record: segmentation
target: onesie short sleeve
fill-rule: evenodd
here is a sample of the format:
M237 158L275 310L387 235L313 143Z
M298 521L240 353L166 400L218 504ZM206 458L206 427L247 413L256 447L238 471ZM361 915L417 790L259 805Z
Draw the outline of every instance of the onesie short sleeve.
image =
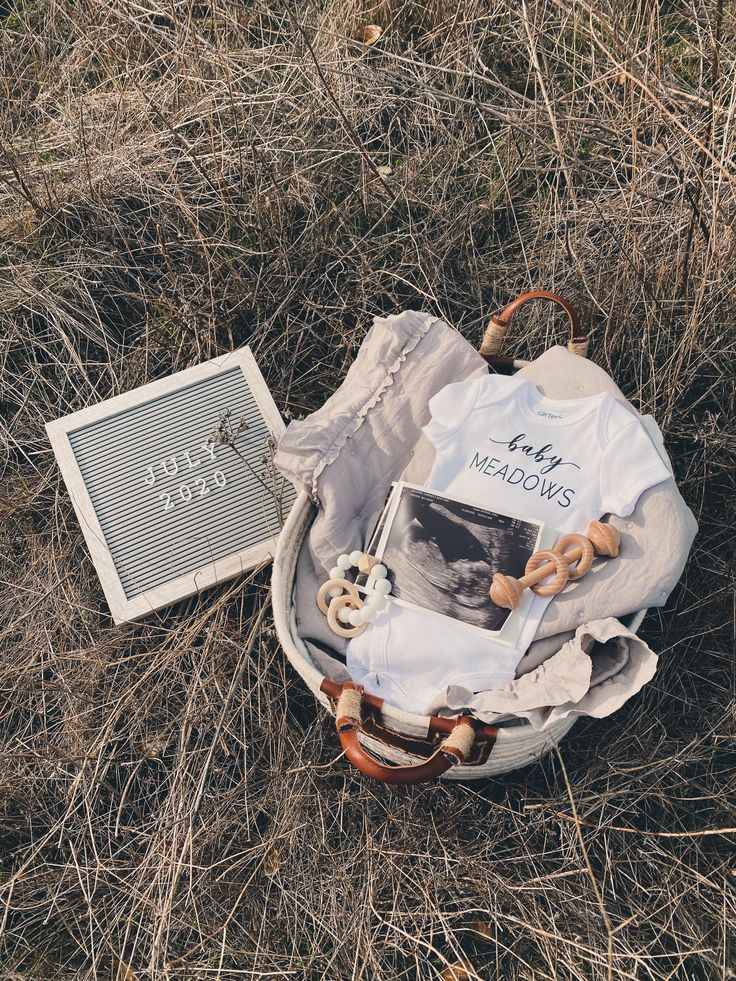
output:
M508 387L510 378L506 376L483 374L481 376L450 384L441 389L429 402L431 420L423 429L423 433L432 444L436 446L441 442L458 431L467 420L483 393L499 394Z
M600 476L601 498L604 513L610 513L620 516L627 516L632 513L639 497L644 491L670 477L670 472L651 439L638 419L633 418L618 429L608 443L602 460Z

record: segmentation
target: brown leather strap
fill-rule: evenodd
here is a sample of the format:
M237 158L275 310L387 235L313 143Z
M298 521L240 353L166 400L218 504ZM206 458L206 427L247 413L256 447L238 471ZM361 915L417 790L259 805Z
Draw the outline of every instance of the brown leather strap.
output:
M521 295L506 306L502 311L491 318L480 347L480 353L494 370L504 373L509 373L508 359L499 357L500 348L513 316L522 305L532 300L543 299L551 301L560 306L567 314L570 328L570 339L568 343L568 349L575 353L584 357L587 355L588 339L582 330L578 312L574 306L557 294L549 291L535 290Z
M388 784L401 785L415 784L436 778L452 766L463 762L473 744L474 735L473 720L468 717L460 717L455 720L442 720L451 723L451 731L438 749L427 759L418 764L393 766L381 763L367 752L360 744L358 734L361 727L360 708L363 697L362 687L348 680L340 688L341 693L336 714L336 726L342 747L351 763L363 774Z

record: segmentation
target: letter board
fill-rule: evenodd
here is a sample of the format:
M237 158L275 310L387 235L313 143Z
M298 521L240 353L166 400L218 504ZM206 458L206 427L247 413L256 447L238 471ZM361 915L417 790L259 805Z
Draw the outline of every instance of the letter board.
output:
M46 427L116 624L129 621L246 571L273 555L276 539L295 495L293 487L273 468L273 449L285 426L249 348L243 348L51 422Z

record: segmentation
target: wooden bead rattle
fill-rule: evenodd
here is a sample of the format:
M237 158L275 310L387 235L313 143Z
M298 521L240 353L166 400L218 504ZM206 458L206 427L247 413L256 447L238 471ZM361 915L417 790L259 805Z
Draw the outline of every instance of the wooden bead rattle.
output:
M598 521L591 521L587 536L573 533L562 536L551 550L542 550L532 555L526 564L524 576L519 579L500 573L494 575L489 594L494 605L514 611L520 604L524 588L529 587L537 594L543 596L553 596L560 592L568 582L577 580L587 573L592 564L594 554L612 557L618 556L620 541L620 532L612 525ZM549 583L543 583L549 576L555 576Z

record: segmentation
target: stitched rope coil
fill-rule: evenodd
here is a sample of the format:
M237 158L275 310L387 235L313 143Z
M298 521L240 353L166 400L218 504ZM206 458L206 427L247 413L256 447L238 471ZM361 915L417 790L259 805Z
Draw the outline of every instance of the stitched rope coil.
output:
M355 725L359 725L361 720L361 711L362 697L361 692L357 689L343 689L338 700L336 711L336 717L338 720L342 718L347 718L353 721Z
M568 343L568 350L577 355L583 357L587 357L589 343L587 338L577 340L570 340Z
M492 318L489 323L480 346L480 355L497 355L500 351L509 325L497 322Z
M460 758L458 762L462 762L468 755L473 746L475 738L475 733L473 727L468 724L462 724L457 726L446 738L442 743L440 749L444 753L448 753L454 757L458 755Z

